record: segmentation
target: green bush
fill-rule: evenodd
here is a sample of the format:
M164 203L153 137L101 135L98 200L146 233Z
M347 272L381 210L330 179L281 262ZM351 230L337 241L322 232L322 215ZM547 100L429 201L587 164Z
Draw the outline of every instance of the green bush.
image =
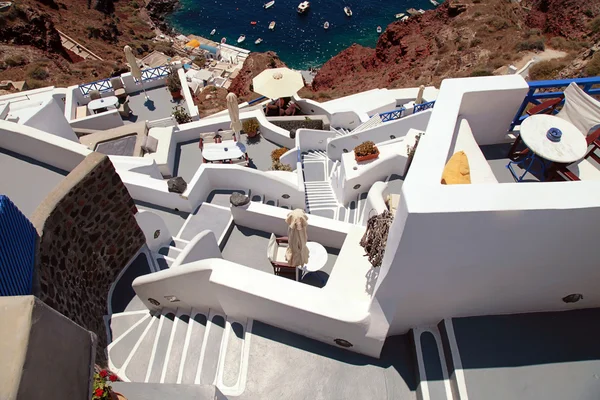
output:
M529 71L529 75L531 80L551 80L556 79L557 75L562 69L566 67L567 63L564 61L554 59L554 60L541 61L532 65Z
M473 77L489 76L493 75L493 71L489 69L484 69L477 69L471 72L470 76Z
M600 53L596 53L588 63L586 66L585 71L588 76L600 76Z
M286 171L290 172L292 171L292 167L290 165L286 164L282 164L282 163L278 161L274 161L272 165L271 170L276 171Z
M588 26L590 30L594 33L596 33L600 32L600 16L598 16L589 22Z
M27 72L27 76L32 79L37 80L44 80L48 78L49 77L49 73L48 72L43 66L35 64L28 68Z
M545 46L544 41L542 38L535 38L518 43L516 47L516 50L520 52L523 51L543 51L545 50Z
M582 49L590 46L590 44L584 41L574 41L568 40L563 37L557 36L551 38L548 43L550 47L560 50L571 51L578 51Z
M20 55L11 55L13 56L9 56L4 59L4 63L9 67L13 67L18 66L25 64L26 61L24 57Z
M472 40L470 44L470 47L475 47L481 44L483 40L476 38Z

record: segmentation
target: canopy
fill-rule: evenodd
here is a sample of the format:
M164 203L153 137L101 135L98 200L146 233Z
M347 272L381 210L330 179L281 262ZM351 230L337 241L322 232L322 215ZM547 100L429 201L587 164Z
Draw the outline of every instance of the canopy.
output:
M289 97L294 95L304 86L304 82L301 73L287 68L278 68L274 69L267 69L262 72L253 79L253 91L272 99L283 97Z
M126 45L124 48L124 51L127 62L128 63L130 67L131 73L138 81L142 81L142 76L141 71L137 63L137 60L130 46Z
M184 46L189 47L196 48L200 46L199 40L193 39L186 43L186 45Z
M235 132L236 141L240 140L239 134L242 129L242 125L239 118L239 113L238 100L237 96L233 93L229 93L226 97L227 102L227 106L231 122L230 128Z

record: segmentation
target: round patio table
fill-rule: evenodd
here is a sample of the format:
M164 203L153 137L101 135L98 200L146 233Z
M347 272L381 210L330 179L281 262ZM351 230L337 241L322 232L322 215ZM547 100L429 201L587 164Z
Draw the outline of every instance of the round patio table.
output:
M244 144L231 140L227 140L220 143L205 143L202 152L202 157L208 161L214 162L215 161L220 161L237 159L244 156L246 152L246 148Z
M101 109L109 107L113 107L116 108L118 104L119 100L116 96L108 96L108 97L92 100L87 105L88 109L92 112L94 112Z
M309 256L308 263L305 265L297 268L296 273L296 280L299 281L299 270L301 270L306 274L320 271L324 267L327 262L328 258L328 254L324 246L316 242L312 242L308 241L306 245L309 251Z

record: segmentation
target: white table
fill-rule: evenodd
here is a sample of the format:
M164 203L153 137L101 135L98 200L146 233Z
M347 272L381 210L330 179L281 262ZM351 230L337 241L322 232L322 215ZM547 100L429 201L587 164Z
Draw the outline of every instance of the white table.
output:
M328 254L324 246L316 242L311 242L307 242L307 247L309 251L309 256L308 263L305 265L296 269L296 280L299 281L299 270L301 270L305 273L316 272L320 270L324 267L327 262L328 258Z
M529 149L539 156L549 161L568 164L580 160L585 156L588 146L584 134L571 123L561 118L550 115L534 115L525 119L521 125L520 136ZM557 142L553 142L545 136L550 128L556 128L560 129L562 133L561 140Z
M116 96L108 96L108 97L92 100L87 105L88 109L93 113L98 110L105 108L112 107L117 108L119 100Z
M220 143L208 143L204 144L202 152L202 157L208 161L220 161L237 159L244 156L246 152L246 148L244 144L230 140L226 140Z

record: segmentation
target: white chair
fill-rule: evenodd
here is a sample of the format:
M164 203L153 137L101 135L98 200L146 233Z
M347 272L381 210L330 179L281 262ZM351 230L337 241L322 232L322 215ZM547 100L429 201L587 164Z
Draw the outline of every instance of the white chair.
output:
M564 105L560 111L556 116L574 124L586 137L593 128L600 125L600 102L588 95L576 84L573 82L564 90L564 95L565 101Z
M275 275L287 277L292 279L296 279L296 268L289 265L285 257L288 241L287 237L278 238L272 233L267 248L267 256L273 268Z

